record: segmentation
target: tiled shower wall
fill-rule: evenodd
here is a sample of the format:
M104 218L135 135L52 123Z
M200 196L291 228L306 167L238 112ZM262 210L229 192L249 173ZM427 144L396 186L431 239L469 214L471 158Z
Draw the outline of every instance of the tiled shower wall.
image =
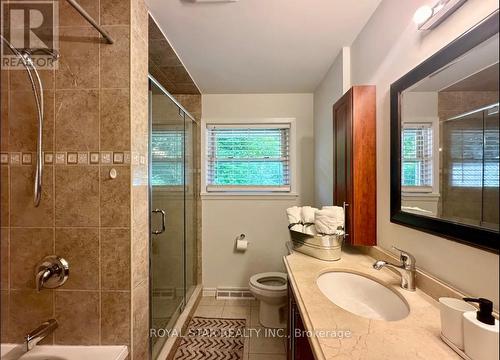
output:
M130 346L136 359L147 359L148 295L147 279L148 275L147 129L147 12L142 0L81 0L81 5L116 39L113 45L105 44L94 29L64 1L59 1L60 62L58 70L41 72L45 90L44 167L42 202L38 208L33 207L33 181L37 125L32 92L25 71L2 71L1 88L1 311L1 342L21 342L25 334L46 319L57 318L60 328L44 342L60 344L125 344ZM35 292L34 267L45 255L62 255L70 264L70 278L60 289ZM111 168L117 169L117 179L110 179Z

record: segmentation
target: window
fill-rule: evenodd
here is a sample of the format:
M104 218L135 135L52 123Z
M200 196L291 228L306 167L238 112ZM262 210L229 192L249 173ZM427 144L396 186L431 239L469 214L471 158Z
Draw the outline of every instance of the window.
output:
M208 191L290 191L290 165L289 150L290 124L255 124L253 125L207 125L207 171L206 182Z
M183 129L170 129L166 130L153 130L151 147L152 149L152 186L184 186L184 160L183 156L184 150L184 134Z
M408 123L404 125L402 133L402 187L432 187L433 183L432 174L432 150L433 146L432 125L431 123L412 124Z
M451 131L451 185L457 187L499 187L499 133L498 129L457 129Z

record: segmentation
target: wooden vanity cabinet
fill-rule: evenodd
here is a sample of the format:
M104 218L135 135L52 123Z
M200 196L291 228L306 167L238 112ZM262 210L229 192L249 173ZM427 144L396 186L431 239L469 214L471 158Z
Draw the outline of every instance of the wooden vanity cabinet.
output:
M304 334L305 334L305 327L302 321L299 310L296 304L293 292L289 283L288 286L288 316L287 329L288 337L286 353L287 353L287 360L313 360L315 359L307 336L297 336L297 330Z
M345 226L346 230L346 242L352 245L362 245L369 246L376 245L376 95L375 86L353 86L348 92L333 105L333 200L334 205L344 207L346 216Z

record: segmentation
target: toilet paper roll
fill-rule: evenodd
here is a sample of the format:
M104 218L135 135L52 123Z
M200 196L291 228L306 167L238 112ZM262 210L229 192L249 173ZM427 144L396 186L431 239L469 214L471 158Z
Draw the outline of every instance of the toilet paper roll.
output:
M246 240L237 240L236 245L236 250L239 251L243 252L247 250L248 246L248 241Z

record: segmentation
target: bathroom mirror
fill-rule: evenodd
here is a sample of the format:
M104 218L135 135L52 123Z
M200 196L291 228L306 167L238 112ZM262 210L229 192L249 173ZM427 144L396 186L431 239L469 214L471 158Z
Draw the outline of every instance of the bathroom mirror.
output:
M391 85L391 221L495 252L499 251L499 146L499 35L498 12L488 18L435 54Z

